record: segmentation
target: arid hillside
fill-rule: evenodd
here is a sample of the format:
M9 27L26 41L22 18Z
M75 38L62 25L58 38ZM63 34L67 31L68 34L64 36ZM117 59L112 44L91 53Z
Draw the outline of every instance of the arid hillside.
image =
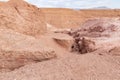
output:
M120 80L120 44L119 46L120 40L120 17L119 19L120 11L118 10L76 10L59 8L55 9L42 9L28 3L22 0L11 0L7 2L1 2L0 5L0 80Z
M89 10L90 9L86 10L88 9L84 10L73 10L71 9L57 8L52 9L54 8L45 8L41 10L45 13L47 23L48 23L59 28L73 28L78 27L84 22L89 19L94 18L109 17L120 17L120 10L91 10L93 9Z
M56 8L45 8L47 9L42 9L43 13L44 12L46 19L47 23L48 23L56 27L61 28L69 28L76 27L80 26L80 22L81 16L79 15L79 11L77 11L70 9Z
M5 3L5 2L3 3L2 1L0 4L0 29L3 28L9 29L22 33L29 35L30 35L34 36L39 35L45 32L46 28L45 19L44 15L40 9L34 6L29 4L26 2L22 0L11 0Z
M106 10L108 9L102 10L95 10L93 9L89 10L85 9L87 10L81 10L80 9L79 14L82 18L81 17L81 22L85 22L87 20L91 18L93 19L94 18L102 18L106 17L111 18L116 18L120 17L120 10L118 9L110 9Z

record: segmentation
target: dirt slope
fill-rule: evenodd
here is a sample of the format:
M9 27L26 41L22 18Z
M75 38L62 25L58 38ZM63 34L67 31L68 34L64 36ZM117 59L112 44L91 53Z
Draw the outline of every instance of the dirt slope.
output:
M95 9L91 10L93 9L89 10L90 9L86 10L88 9L84 10L74 10L70 9L58 8L53 8L55 9L50 8L46 8L41 10L45 13L47 23L51 24L52 25L57 27L58 28L73 28L78 27L82 24L87 20L93 18L110 17L108 18L113 17L120 17L120 12L119 8L117 11L116 9L110 10L93 10Z
M13 70L20 67L30 63L33 62L38 62L46 60L53 58L57 57L56 56L56 52L51 48L49 47L45 48L47 47L44 45L38 40L31 36L24 35L17 32L11 31L13 30L5 29L0 29L0 46L1 44L0 49L0 71L3 70Z
M87 36L88 37L92 40L95 40L97 45L96 46L102 45L102 47L100 47L95 51L88 53L84 54L80 54L72 53L54 41L53 38L56 38L62 40L61 42L65 40L63 39L69 39L69 37L65 36L66 37L62 37L63 35L54 33L49 33L45 35L40 37L39 41L42 43L42 46L46 46L46 49L51 46L57 53L62 55L57 55L58 57L51 60L41 62L30 64L25 65L25 66L15 70L11 72L4 72L0 73L0 80L119 80L120 76L120 63L119 48L120 46L118 45L120 41L119 35L120 33L118 33L118 36L112 36L113 34L108 34L111 35L110 37L104 37L98 36L100 37L95 37ZM101 21L103 24L100 26L103 28L109 28L113 27L109 25L113 24L116 25L117 31L119 31L118 26L120 26L119 21L118 19L94 19L96 20L89 21L85 23L85 25L90 23L90 22L94 24L95 22L95 26L93 28L100 25ZM88 30L90 29L87 29L92 27L89 25L87 26L86 27L86 31ZM82 30L80 31L78 30L79 34L80 33L84 32ZM106 30L103 32L107 32L109 30ZM101 32L98 34L102 34L102 32ZM81 27L83 30L84 28L83 26L83 28ZM86 38L86 35L84 35L85 36ZM118 20L118 24L117 22ZM112 32L111 30L110 32ZM36 43L35 45L37 45ZM103 23L104 22L106 23ZM106 25L108 26L105 26Z
M109 56L103 56L92 54L80 55L74 54L64 55L64 56L65 57L61 59L57 59L40 63L28 65L18 70L16 70L12 72L8 73L4 73L0 74L0 80L119 80L120 77L119 72L120 69L118 61L120 61L120 59L118 60L115 59L115 57Z
M1 26L0 28L4 28L11 29L18 32L25 34L34 36L42 34L46 31L46 26L45 22L44 15L40 9L34 6L29 4L22 0L11 0L7 2L0 5L0 26Z
M80 26L80 18L81 18L79 14L79 11L77 11L70 9L57 8L51 9L53 8L45 8L47 9L42 9L43 13L44 12L46 19L47 23L52 25L58 28L66 28L64 27L68 28L73 27L78 27L79 24Z
M11 0L6 3L0 3L0 80L119 80L120 78L120 47L119 42L120 44L120 26L119 11L113 10L87 10L83 10L79 11L68 9L40 9L25 2L21 0ZM71 51L72 45L74 41L75 43L75 38L81 39L81 37L93 41L95 49L96 50L88 51L83 54L76 52ZM57 29L60 28L70 28L81 27L74 29ZM81 48L81 45L76 47L83 49L85 46ZM52 30L46 31L47 28ZM100 18L102 17L110 17L108 18ZM45 31L46 34L42 35ZM80 25L84 22L86 22L82 25ZM71 33L71 36L67 35ZM33 37L37 35L37 38ZM47 17L44 17L44 13L45 15ZM95 18L97 19L90 19ZM90 47L92 46L87 46Z

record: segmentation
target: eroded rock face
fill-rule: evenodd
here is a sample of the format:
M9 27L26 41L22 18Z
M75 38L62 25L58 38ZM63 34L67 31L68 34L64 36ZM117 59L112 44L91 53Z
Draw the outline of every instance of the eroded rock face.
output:
M29 4L22 0L11 0L5 3L0 5L0 28L2 28L11 29L20 33L26 34L28 35L35 36L45 33L46 31L45 17L41 10L41 9L38 8L34 6Z
M18 68L32 62L39 62L45 60L51 59L56 57L55 51L52 49L45 46L42 46L39 40L37 40L33 37L24 35L17 32L11 31L13 30L10 30L6 29L8 30L3 29L1 30L0 28L0 46L1 44L0 49L0 70L4 69L8 69L13 70L16 68Z
M96 50L95 46L95 42L89 39L87 39L83 37L76 37L74 40L74 42L71 47L71 51L73 52L77 52L82 54L92 52Z
M111 49L112 46L118 46L114 43L118 43L120 34L120 23L119 25L120 21L119 18L102 18L100 19L92 19L91 21L91 19L85 22L80 28L76 29L72 29L69 31L64 31L66 30L60 31L55 32L58 33L62 33L67 34L73 37L74 40L71 46L71 51L73 52L77 52L82 54L85 53L93 52L97 50L97 49L101 49L105 48L103 49L107 50ZM60 42L59 40L56 41ZM115 40L112 39L114 38ZM109 48L106 48L107 47Z
M115 56L120 56L120 46L117 46L109 50L109 54Z
M118 43L119 39L120 31L120 23L119 25L120 20L117 18L105 18L101 19L96 19L85 21L87 22L83 24L80 28L75 30L71 30L68 34L72 36L73 36L74 40L73 46L72 47L72 51L76 51L81 53L85 53L92 52L97 49L100 48L98 49L102 49L106 47L104 46L108 47L108 51L111 47L109 46L116 46L115 43ZM114 38L115 40L112 39ZM114 41L114 45L113 43ZM115 42L116 41L118 42Z
M95 38L98 37L108 37L117 36L119 35L115 33L119 33L120 29L119 27L120 25L119 26L120 21L119 18L110 18L112 19L108 18L102 18L100 19L91 19L87 21L78 29L74 31L74 29L71 33L71 35L74 36L77 34L78 34L82 37L83 36Z

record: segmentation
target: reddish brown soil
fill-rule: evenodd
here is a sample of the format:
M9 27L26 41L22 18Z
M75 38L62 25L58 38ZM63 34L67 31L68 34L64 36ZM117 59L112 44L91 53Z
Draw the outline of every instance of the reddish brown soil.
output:
M46 31L46 28L45 17L41 10L41 9L38 8L25 2L22 0L11 0L8 2L4 3L0 5L0 24L2 29L4 28L11 29L18 32L29 35L36 36L42 34Z
M0 80L119 80L120 78L120 37L119 39L120 33L120 27L119 10L86 10L76 11L68 9L40 9L21 0L11 0L6 3L0 3ZM85 42L81 40L82 45L79 45L80 50L88 50L83 54L78 51L73 52L71 48L75 42L75 38L79 38L78 40L85 37ZM90 45L94 42L94 48ZM81 48L84 43L86 46ZM90 51L88 49L95 49ZM70 29L70 27L71 27L75 29ZM78 29L74 27L79 27Z
M95 9L91 10L93 9L89 10L90 9L86 10L88 9L84 10L73 10L71 9L57 8L52 9L54 8L46 8L41 10L44 12L47 23L48 23L58 28L74 28L78 27L82 24L89 19L97 18L101 18L105 17L112 18L120 17L120 12L119 8L117 11L117 9L113 10L115 9L111 10L93 10Z

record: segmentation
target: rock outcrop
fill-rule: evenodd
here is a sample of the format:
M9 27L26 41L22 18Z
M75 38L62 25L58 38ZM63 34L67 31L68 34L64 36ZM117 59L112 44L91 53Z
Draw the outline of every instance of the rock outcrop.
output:
M0 80L119 80L120 78L120 44L119 46L120 40L120 18L110 18L113 17L119 17L119 10L98 10L100 11L94 10L84 10L60 9L52 9L45 11L43 8L42 10L21 0L11 0L6 3L0 3ZM99 19L99 17L110 17L106 18ZM44 13L46 16L46 21L45 23ZM75 29L75 30L70 28L80 27ZM72 48L73 52L68 50ZM77 52L82 54L75 54ZM91 18L97 18L95 19L89 19ZM86 22L82 25L80 24ZM42 34L46 32L43 36ZM88 53L84 55L83 53ZM45 25L46 22L47 28Z
M61 33L56 33L56 34L52 36L54 37L52 37L55 42L62 47L68 50L69 52L71 49L71 47L73 43L73 38L71 36Z
M46 46L41 45L41 42L33 37L32 36L28 36L21 34L17 32L15 32L11 30L0 29L0 70L4 69L8 69L13 70L20 67L32 62L39 62L45 60L51 59L56 57L55 51L52 49L48 47L46 49Z

